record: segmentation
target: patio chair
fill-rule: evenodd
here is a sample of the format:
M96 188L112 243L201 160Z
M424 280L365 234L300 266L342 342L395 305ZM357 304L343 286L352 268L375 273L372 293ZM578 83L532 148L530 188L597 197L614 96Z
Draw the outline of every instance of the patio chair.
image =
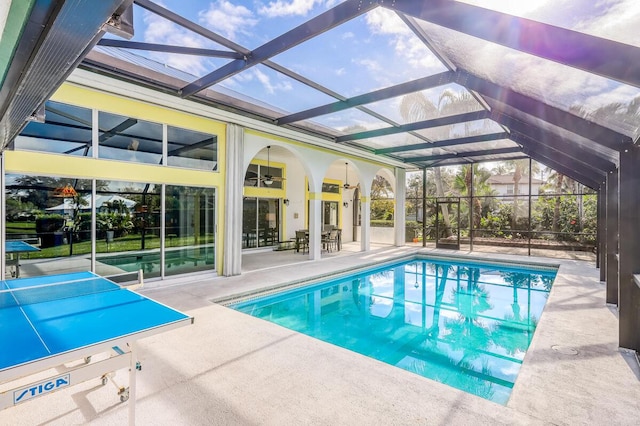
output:
M331 252L334 249L338 250L338 229L334 228L330 230L328 234L325 234L322 238L322 242L325 247L327 251Z
M303 230L299 231L296 231L296 239L295 246L296 252L299 252L301 248L303 253L303 255L306 251L308 254L309 248L309 241L307 232Z

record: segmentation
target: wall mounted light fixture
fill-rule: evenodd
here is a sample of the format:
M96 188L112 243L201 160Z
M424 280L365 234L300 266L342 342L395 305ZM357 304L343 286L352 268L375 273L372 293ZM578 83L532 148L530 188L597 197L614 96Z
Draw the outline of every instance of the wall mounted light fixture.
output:
M348 208L348 204L349 206L348 202L343 202L343 206L346 208Z
M287 206L289 205L290 201L289 199L283 199L283 204Z

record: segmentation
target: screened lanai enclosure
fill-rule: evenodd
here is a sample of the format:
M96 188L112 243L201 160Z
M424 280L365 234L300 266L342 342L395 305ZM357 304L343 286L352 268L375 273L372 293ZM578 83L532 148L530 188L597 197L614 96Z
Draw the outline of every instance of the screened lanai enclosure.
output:
M61 131L47 136L49 141L71 139L62 133L92 125L53 121L45 103L65 79L80 86L96 76L106 76L175 97L176 104L186 101L219 111L218 117L238 113L243 119L226 118L232 125L258 128L308 144L392 167L407 188L395 192L399 210L391 220L405 231L406 239L451 249L467 245L474 250L489 251L495 247L531 250L552 245L596 254L602 281L606 282L607 302L619 307L620 347L640 350L640 288L635 276L640 273L640 225L636 219L640 198L640 153L638 146L640 123L640 9L634 0L595 2L589 0L512 2L481 0L266 2L111 0L98 2L15 0L0 8L6 22L0 52L7 58L0 93L0 139L4 151L21 150L15 136L29 129L27 123L45 122ZM180 157L205 164L209 159L199 157L209 140L177 149ZM133 124L124 122L94 129L108 136L124 131ZM141 143L137 148L138 156L158 155L158 145ZM241 200L228 199L231 211L241 208ZM75 155L92 155L89 149L74 151ZM106 137L100 142L108 145L118 139ZM241 181L246 170L236 170L236 178Z
M576 259L594 260L597 249L597 193L584 185L529 159L503 162L489 162L477 164L425 169L421 172L410 173L407 182L406 205L406 239L427 246L435 244L438 248L461 249L488 252L505 249L514 254L538 255L550 257L566 257L568 252Z

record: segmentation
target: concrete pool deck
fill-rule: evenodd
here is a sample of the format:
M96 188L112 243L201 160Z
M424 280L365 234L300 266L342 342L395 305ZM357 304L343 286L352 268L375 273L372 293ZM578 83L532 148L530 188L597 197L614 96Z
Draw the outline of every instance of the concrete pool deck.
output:
M508 403L502 406L397 368L232 310L212 302L236 294L363 265L382 262L391 258L416 252L452 255L452 252L411 247L381 247L366 253L347 252L315 262L281 257L277 262L267 253L257 253L256 268L237 277L182 280L170 286L144 289L141 293L194 315L196 324L139 341L139 350L143 368L138 374L137 423L141 425L158 424L208 425L212 424L265 425L302 424L338 425L369 424L436 424L440 425L487 424L636 425L640 416L640 375L634 355L618 349L616 310L605 305L603 285L593 264L582 261L513 256L502 254L474 253L462 254L475 258L500 259L561 265L560 270ZM120 404L113 385L101 386L98 379L0 412L0 425L31 424L76 424L119 425L127 422L127 404ZM118 376L126 384L126 374L122 371Z

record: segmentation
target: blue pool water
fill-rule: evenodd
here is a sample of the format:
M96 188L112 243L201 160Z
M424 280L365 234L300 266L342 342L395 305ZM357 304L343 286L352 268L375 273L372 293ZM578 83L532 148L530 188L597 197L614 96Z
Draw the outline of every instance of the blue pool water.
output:
M503 265L464 263L425 259L417 259L355 274L236 304L232 308L353 351L496 402L506 404L556 275L556 269L536 267L532 270Z

